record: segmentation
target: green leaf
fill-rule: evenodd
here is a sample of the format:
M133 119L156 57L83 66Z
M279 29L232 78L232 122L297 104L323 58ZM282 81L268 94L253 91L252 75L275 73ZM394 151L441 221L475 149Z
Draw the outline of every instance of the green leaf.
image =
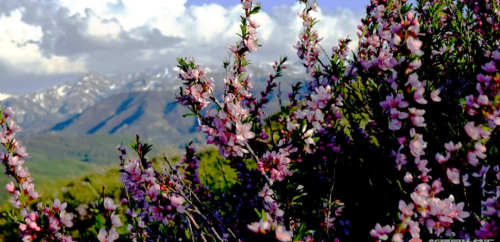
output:
M301 195L297 195L299 196L296 196L292 198L292 202L301 197Z
M198 116L196 114L190 113L186 113L188 114L184 114L182 115L183 119L184 117L193 116Z
M252 12L248 13L251 15L256 14L260 12L261 8L260 4L256 6L250 11Z

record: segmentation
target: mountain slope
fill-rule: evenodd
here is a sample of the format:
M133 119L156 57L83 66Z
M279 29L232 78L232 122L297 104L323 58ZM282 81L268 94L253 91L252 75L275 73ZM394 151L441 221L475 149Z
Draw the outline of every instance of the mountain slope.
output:
M185 108L177 104L171 91L147 91L145 92L135 92L116 94L101 101L97 104L87 109L79 115L53 126L49 131L64 135L81 136L89 134L134 134L138 133L145 140L150 142L180 146L188 142L193 139L197 142L201 142L203 136L199 134L195 135L197 125L197 121L192 117L182 118L182 114L186 112Z
M88 107L93 105L109 95L110 92L117 87L110 81L96 74L88 74L76 82L72 83L61 83L49 88L44 89L38 92L8 98L4 101L6 106L11 106L16 113L16 120L23 128L27 134L32 133L36 133L55 123L60 122L72 116L80 113Z

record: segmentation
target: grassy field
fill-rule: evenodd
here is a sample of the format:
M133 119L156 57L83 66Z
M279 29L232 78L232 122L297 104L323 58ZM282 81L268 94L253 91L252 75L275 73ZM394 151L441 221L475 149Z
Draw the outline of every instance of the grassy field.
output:
M123 143L125 145L135 140L135 136L98 134L79 137L68 137L46 134L30 138L24 138L23 140L31 159L27 159L24 166L29 168L30 173L35 180L36 187L42 194L46 195L45 189L70 180L79 178L86 174L101 173L106 171L113 167L118 167L119 161L119 153L116 149L116 145ZM180 150L163 146L153 146L152 156L166 155L170 157L180 155ZM7 199L7 193L4 189L0 189L0 207L4 207ZM0 183L2 187L10 180L4 174L0 178ZM136 158L132 156L129 158Z

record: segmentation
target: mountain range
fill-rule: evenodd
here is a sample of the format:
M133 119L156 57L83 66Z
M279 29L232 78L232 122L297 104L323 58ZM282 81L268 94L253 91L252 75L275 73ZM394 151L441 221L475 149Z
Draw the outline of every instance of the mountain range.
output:
M65 136L82 136L94 134L120 134L133 135L137 133L150 142L170 145L178 147L192 140L198 143L204 143L204 135L196 131L197 121L192 117L183 118L182 115L190 111L176 103L175 96L179 89L181 82L177 77L175 68L165 67L158 67L138 72L119 75L115 74L101 75L94 73L88 73L75 82L67 82L58 84L33 93L15 96L0 94L0 99L4 105L11 106L16 113L16 120L22 127L21 137L25 138L47 134L53 134ZM272 71L270 65L252 65L249 69L254 78L254 89L257 93L264 90L268 76ZM280 88L285 95L290 91L291 84L304 79L304 74L299 74L300 70L291 66L285 71L281 81L288 83ZM219 87L216 91L216 95L220 96L222 92L221 88L225 74L224 70L214 68L208 75L214 78ZM277 111L279 107L275 92L267 110L269 114Z

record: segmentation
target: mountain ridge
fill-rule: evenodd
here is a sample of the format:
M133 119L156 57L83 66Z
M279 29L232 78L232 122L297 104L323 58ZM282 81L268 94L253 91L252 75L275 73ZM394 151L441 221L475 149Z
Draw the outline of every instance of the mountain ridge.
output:
M127 74L117 74L99 75L95 73L89 73L83 76L75 82L68 82L60 83L33 93L10 97L1 102L6 106L11 106L16 113L16 120L23 129L21 137L30 137L49 132L71 135L84 135L98 133L123 133L130 132L151 133L154 141L161 141L161 137L151 130L141 128L137 122L143 122L143 126L154 126L161 130L160 134L181 138L187 137L195 131L194 119L189 121L190 127L186 127L186 121L178 121L189 110L180 108L175 102L174 96L182 83L175 74L176 68L158 67L139 72ZM253 65L248 68L253 77L255 96L260 91L265 89L267 76L273 71L270 65L260 64L262 65ZM223 80L226 76L225 70L214 69L207 74L216 80L216 98L223 94ZM304 77L297 74L297 67L289 66L283 73L282 81L302 81ZM274 93L268 106L267 113L274 113L280 109ZM136 103L134 107L128 106L132 100L141 100L145 102L142 107ZM286 95L290 90L290 85L281 85L281 91ZM171 131L177 128L182 129L178 133ZM178 144L177 139L166 139ZM161 96L154 92L162 92ZM158 100L151 99L154 95ZM128 116L124 116L123 112L126 112ZM165 117L160 117L160 112ZM87 126L93 124L92 128ZM130 99L126 99L127 94Z

